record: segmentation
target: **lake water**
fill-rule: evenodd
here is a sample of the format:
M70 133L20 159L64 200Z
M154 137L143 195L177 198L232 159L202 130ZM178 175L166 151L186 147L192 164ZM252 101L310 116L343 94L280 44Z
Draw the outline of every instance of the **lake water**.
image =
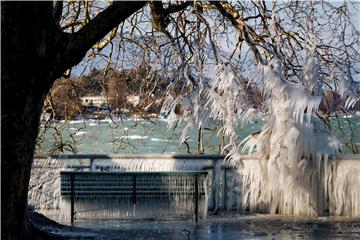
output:
M48 154L62 147L63 153L69 153L73 151L80 153L109 153L120 154L161 153L185 153L189 151L185 144L180 145L179 140L182 130L186 125L185 121L180 122L175 129L168 129L166 120L160 119L124 118L122 119L88 120L79 120L66 122L62 121L50 124L51 127L43 134L44 130L44 123L42 123L40 131L40 138L41 142L37 152L43 154ZM355 114L347 116L342 116L338 118L329 118L334 132L345 145L352 136L359 148L360 144L360 112L359 116ZM204 147L205 153L219 153L220 138L218 135L219 125L213 122L204 131ZM239 141L248 135L256 131L260 130L264 123L262 119L257 120L243 125L236 128L237 134ZM188 140L189 150L192 153L198 153L197 142L198 131L196 129L192 138ZM344 146L342 150L345 153L351 151Z

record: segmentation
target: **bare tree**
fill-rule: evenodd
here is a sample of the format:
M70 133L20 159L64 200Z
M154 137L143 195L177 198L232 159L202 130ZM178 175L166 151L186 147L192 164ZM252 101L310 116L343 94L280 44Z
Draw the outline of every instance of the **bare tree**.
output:
M30 232L31 226L28 221L27 208L27 193L36 138L38 132L40 116L44 100L54 80L61 76L66 70L81 61L88 49L129 16L144 6L146 2L115 2L82 27L79 31L72 33L63 32L58 25L60 14L54 14L53 2L5 2L1 3L2 23L2 110L1 108L2 129L2 239L27 239L31 237Z
M225 122L223 130L230 140L231 145L235 144L236 138L233 129L238 120L245 119L252 109L247 92L247 81L261 84L261 80L255 77L256 65L268 66L273 59L278 59L282 65L285 82L302 85L311 96L327 89L336 91L342 78L349 86L345 92L357 99L356 79L359 75L359 30L354 22L352 8L359 9L359 4L355 2L334 3L309 1L273 2L260 1L214 2L150 2L147 8L142 9L146 2L114 2L110 4L90 1L70 1L63 4L59 2L3 2L1 7L2 17L2 150L2 237L6 239L23 239L31 237L27 211L27 192L35 143L39 125L39 120L44 100L54 81L86 57L85 62L91 65L95 60L105 64L105 72L113 63L121 67L146 61L154 71L161 71L168 81L165 102L166 110L174 117L176 107L181 106L181 112L190 121L181 138L186 141L193 126L203 127L211 115L216 115ZM318 66L319 78L304 78L303 66L311 53L319 62ZM226 111L210 112L208 95L202 94L204 89L212 90L213 96L226 106ZM218 78L212 75L208 65L218 65ZM230 78L232 86L219 86L217 80L227 83ZM152 86L156 86L158 78L153 78Z

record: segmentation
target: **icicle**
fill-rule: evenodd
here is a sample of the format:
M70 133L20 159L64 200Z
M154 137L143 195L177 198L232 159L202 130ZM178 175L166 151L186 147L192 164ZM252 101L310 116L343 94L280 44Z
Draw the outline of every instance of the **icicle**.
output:
M346 101L345 104L345 108L348 109L353 108L356 104L359 100L360 102L360 98L358 99L353 96L349 96Z
M208 194L209 189L210 177L208 174L202 183L204 191L205 196L204 197L203 204L202 202L203 210L203 219L206 219L208 215L208 209L209 193Z

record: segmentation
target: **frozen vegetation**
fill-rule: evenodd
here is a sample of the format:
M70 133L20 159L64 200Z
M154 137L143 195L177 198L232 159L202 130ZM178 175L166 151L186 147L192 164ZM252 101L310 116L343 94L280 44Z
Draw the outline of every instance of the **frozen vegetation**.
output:
M224 134L228 140L227 145L222 148L228 152L224 163L233 168L225 178L221 172L221 164L212 165L209 161L189 161L173 159L141 159L135 157L130 161L96 160L94 167L109 169L113 171L189 171L200 170L206 167L214 167L213 176L208 177L203 184L207 192L205 202L206 210L209 199L213 199L210 205L215 212L220 207L241 213L263 213L306 216L311 217L329 215L359 217L360 213L360 181L358 160L354 159L337 160L328 156L336 154L340 144L339 140L318 121L314 121L313 116L318 109L321 99L321 84L318 61L312 50L310 50L303 67L303 83L293 83L286 80L281 65L281 59L275 57L267 64L258 64L258 76L263 80L263 95L266 100L266 107L262 113L265 122L260 131L253 133L241 140L235 130L239 124L244 124L259 116L261 110L252 108L248 102L246 91L248 84L228 66L219 65L215 79L203 77L199 88L175 99L170 93L164 104L162 111L168 113L167 124L172 128L180 118L187 123L179 137L181 143L192 140L197 130L206 126L212 121L223 122L223 126L218 130L218 134ZM62 201L58 191L59 185L59 178L48 178L49 174L37 173L31 184L30 197L37 209L63 210L62 214L66 217L69 207L68 202ZM114 212L112 204L104 203L99 204L106 210L99 215L104 217L119 216L126 217L130 215L126 210L129 204L125 204L125 212L118 209ZM147 141L148 136L130 135L123 138ZM175 108L180 103L183 115L176 115ZM49 159L43 163L58 166L59 162ZM53 176L57 176L62 167L55 167ZM191 201L180 208L191 209ZM61 164L70 166L74 163L63 160ZM75 136L86 135L86 131L80 131ZM248 160L244 153L251 155L254 160ZM154 205L148 213L159 208ZM216 196L210 194L215 187ZM220 192L226 192L226 197L221 196Z

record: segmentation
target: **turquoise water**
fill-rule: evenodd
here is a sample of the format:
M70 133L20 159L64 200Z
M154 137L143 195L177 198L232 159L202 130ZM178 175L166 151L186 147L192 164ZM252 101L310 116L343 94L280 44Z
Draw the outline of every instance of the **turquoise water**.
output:
M187 124L183 121L178 123L177 127L168 130L166 120L160 119L125 118L121 119L92 120L62 121L49 124L48 128L45 132L45 123L41 124L39 139L39 144L37 150L37 154L46 154L63 152L68 153L74 152L81 153L107 153L120 154L161 153L184 153L189 152L194 153L198 153L198 130L194 130L194 136L187 141L189 148L184 144L180 145L179 140L182 130ZM355 115L341 116L337 120L334 116L330 121L333 131L343 143L342 152L351 152L350 147L354 148L350 140L353 139L357 144L358 151L360 147L360 116ZM220 128L219 124L212 122L204 131L203 143L204 153L219 153L220 138L218 134ZM245 137L250 134L261 129L264 123L262 119L243 125L239 125L236 129L239 142Z

